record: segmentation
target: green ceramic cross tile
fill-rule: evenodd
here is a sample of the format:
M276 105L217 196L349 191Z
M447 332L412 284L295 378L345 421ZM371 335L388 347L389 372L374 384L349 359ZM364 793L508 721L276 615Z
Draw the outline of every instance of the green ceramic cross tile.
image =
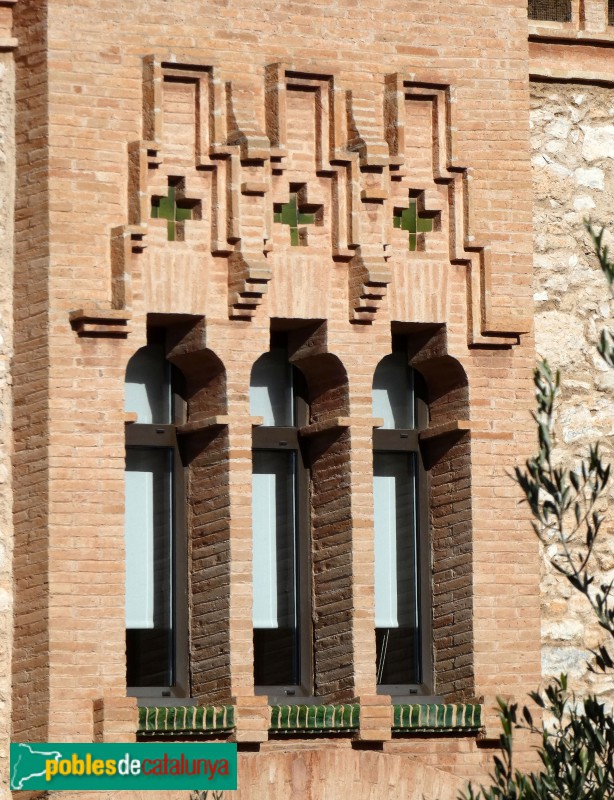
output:
M177 237L177 224L192 219L193 207L196 201L188 200L178 197L177 186L169 184L168 189L168 195L161 197L154 196L152 199L151 210L151 217L154 219L165 219L167 222L167 237L169 241L175 241Z
M296 193L292 193L289 198L289 202L285 204L276 205L277 210L274 213L274 222L290 226L290 240L291 246L298 246L301 244L299 226L311 224L315 224L315 214L301 212L299 207Z
M424 233L433 231L433 221L431 217L421 217L418 211L416 199L409 199L409 208L403 209L395 209L395 211L401 211L393 216L393 227L407 231L409 235L409 250L414 252L417 248L418 242L418 235Z

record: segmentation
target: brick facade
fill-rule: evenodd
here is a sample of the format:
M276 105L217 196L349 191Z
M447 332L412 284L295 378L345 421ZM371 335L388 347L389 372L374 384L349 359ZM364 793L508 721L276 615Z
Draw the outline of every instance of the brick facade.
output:
M558 70L566 55L584 80L601 52L614 52L598 0L571 3L571 22L528 22L525 0L475 4L417 0L407 10L392 2L270 6L243 2L139 0L130 6L86 0L0 0L8 38L0 39L8 185L11 179L12 70L15 66L14 346L7 321L6 354L13 357L13 489L0 496L0 514L13 503L14 634L0 630L0 655L12 645L12 738L16 741L129 741L144 735L135 699L126 697L124 482L126 430L139 420L124 412L124 381L129 361L155 331L175 372L184 412L175 429L185 475L185 538L188 695L225 719L216 736L240 742L240 797L338 796L340 775L357 774L357 798L382 784L382 797L453 797L464 780L488 772L496 727L492 711L496 695L522 697L540 678L540 577L538 552L528 515L508 474L531 453L533 338L531 165L529 143L529 74ZM286 341L288 358L303 380L310 419L297 431L309 472L307 553L314 699L342 716L320 739L272 726L270 706L254 685L252 534L252 435L262 422L250 414L251 366L269 349L272 334ZM429 421L418 437L426 474L422 566L428 593L430 688L438 704L484 706L479 725L395 726L401 707L377 691L374 599L373 431L372 384L376 367L395 343L423 381ZM11 226L12 194L0 203L0 225ZM0 589L8 576L0 559ZM10 389L0 382L0 405Z

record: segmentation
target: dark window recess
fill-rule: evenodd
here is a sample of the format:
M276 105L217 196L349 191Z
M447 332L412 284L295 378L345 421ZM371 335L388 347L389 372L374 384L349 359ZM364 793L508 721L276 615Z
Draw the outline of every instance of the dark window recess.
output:
M300 445L299 428L308 422L306 391L301 373L289 363L285 336L272 336L271 349L254 364L250 382L250 409L253 416L262 417L263 424L253 428L252 515L254 594L253 598L254 684L269 695L282 697L312 694L310 580L308 573L310 539L309 526L309 480Z
M529 19L546 21L567 22L571 22L571 0L529 0L528 7L528 15ZM609 0L610 14L612 7L612 0Z
M608 0L608 25L613 26L614 24L614 0Z
M176 426L183 416L182 402L174 390L178 379L166 358L162 331L149 331L149 344L135 353L128 365L126 375L125 410L136 415L136 421L126 425L125 515L126 571L126 648L128 693L142 698L185 697L188 693L187 668L187 606L185 599L187 581L183 508L184 504L183 469L177 445Z
M402 348L383 358L375 370L372 395L373 415L383 423L373 431L373 481L375 560L375 623L377 684L382 693L407 695L420 692L428 694L432 685L431 642L430 618L431 614L427 476L423 465L419 444L419 431L429 426L424 380L408 366L407 351Z

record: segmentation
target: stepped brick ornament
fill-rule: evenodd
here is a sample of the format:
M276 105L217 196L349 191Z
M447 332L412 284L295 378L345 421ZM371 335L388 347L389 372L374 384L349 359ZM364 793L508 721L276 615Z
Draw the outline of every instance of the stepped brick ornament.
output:
M310 192L320 190L328 183L330 194L330 214L325 203L323 223L330 231L331 256L333 261L347 263L350 301L349 315L352 322L372 322L385 294L391 276L386 264L387 252L385 241L386 210L382 207L388 195L385 183L385 170L388 160L388 147L382 135L381 125L373 122L373 110L369 101L362 98L356 88L348 89L334 75L304 71L288 64L279 63L268 66L266 74L266 128L271 144L271 163L273 179L291 171L292 157L289 132L293 121L290 113L292 94L313 98L312 115L314 136L311 175L306 185ZM377 216L376 231L373 235L372 215Z
M167 235L168 241L184 241L184 221L200 218L200 201L193 199L185 198L184 183L182 179L169 179L168 196L152 196L151 217L155 219L167 219Z
M430 103L432 110L432 178L435 185L447 187L447 215L449 257L450 263L464 266L467 270L468 343L472 345L491 344L513 345L518 343L518 335L530 331L530 319L518 316L503 317L500 312L495 315L491 309L491 269L489 248L475 244L468 228L470 216L468 209L469 196L468 181L469 170L456 165L452 150L454 138L448 134L451 128L451 86L440 84L429 75L411 77L396 73L387 76L384 103L384 116L386 137L390 152L391 180L403 182L408 165L406 157L406 129L410 123L408 107L413 102ZM415 230L407 229L410 236L409 248L411 252L414 235L417 251L426 239L416 216ZM393 213L393 225L405 229L394 220L399 215L397 207ZM424 215L438 221L430 207ZM419 200L419 194L410 190L410 196ZM406 216L406 225L413 227L413 222Z
M229 313L231 317L250 319L261 301L271 277L270 267L266 262L273 213L264 202L271 186L268 165L270 149L267 137L254 126L252 113L253 91L236 80L224 80L219 68L211 65L181 61L170 55L165 59L147 55L143 61L143 139L129 144L129 223L112 231L113 307L131 307L134 280L141 277L134 256L144 251L149 219L167 219L167 241L182 241L185 223L201 221L199 230L212 255L228 258ZM173 119L170 134L165 116L172 105L174 92L183 96L174 99L184 103L181 114ZM245 204L249 206L249 228L243 226ZM244 164L249 164L250 180L242 180ZM176 258L190 258L190 249L186 248L185 255L176 254ZM254 232L254 221L260 217L259 231ZM168 188L162 190L161 183L166 177ZM253 204L259 206L257 215L253 213Z
M344 85L331 73L316 73L278 62L267 67L261 87L257 77L225 74L219 66L180 61L171 55L164 59L147 55L143 62L143 139L129 144L128 222L111 232L112 292L110 310L131 310L133 292L142 295L145 289L144 262L139 259L149 240L151 257L163 258L161 236L151 237L149 220L166 219L166 241L182 241L186 224L192 228L190 247L172 249L179 274L196 278L203 262L194 250L226 259L228 274L228 311L230 318L248 320L256 314L276 270L287 269L286 261L274 258L273 230L280 225L275 241L281 246L289 233L289 259L308 244L315 258L346 265L350 322L371 325L403 267L419 268L421 251L466 269L468 343L513 345L528 326L525 319L491 313L489 249L475 243L469 229L467 169L453 165L449 86L434 83L431 76L387 75L379 102L371 88ZM412 124L411 102L430 106L428 135L414 141L405 129ZM406 244L393 255L391 241L401 242L399 230L407 234ZM308 133L309 145L297 145L297 126ZM264 106L265 132L256 127L261 102ZM299 97L304 101L297 116ZM420 163L417 174L414 154Z

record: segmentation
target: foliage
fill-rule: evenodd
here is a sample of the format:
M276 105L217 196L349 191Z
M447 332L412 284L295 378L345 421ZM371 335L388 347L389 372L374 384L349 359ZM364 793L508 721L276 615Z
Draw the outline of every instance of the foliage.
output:
M566 675L562 675L542 692L533 692L530 696L544 717L544 722L535 723L530 710L499 700L502 733L500 737L501 753L494 761L491 786L477 789L470 786L462 800L600 800L614 797L614 719L602 702L592 695L579 702L568 688ZM592 445L587 456L571 469L557 465L553 452L556 404L560 389L560 376L545 361L538 364L534 374L537 408L533 416L537 425L538 454L527 461L524 469L516 468L515 476L531 509L535 533L545 547L553 568L567 579L573 588L585 596L599 624L610 637L614 637L614 583L598 582L594 562L595 546L604 521L603 510L611 467L603 462L598 444ZM540 737L538 753L542 763L540 771L526 774L515 768L513 760L513 736L515 728L522 728ZM586 223L597 258L614 297L614 265L603 242L605 232ZM614 333L609 330L602 330L597 348L604 362L614 369ZM607 643L594 652L593 671L608 671L614 667L614 662Z

